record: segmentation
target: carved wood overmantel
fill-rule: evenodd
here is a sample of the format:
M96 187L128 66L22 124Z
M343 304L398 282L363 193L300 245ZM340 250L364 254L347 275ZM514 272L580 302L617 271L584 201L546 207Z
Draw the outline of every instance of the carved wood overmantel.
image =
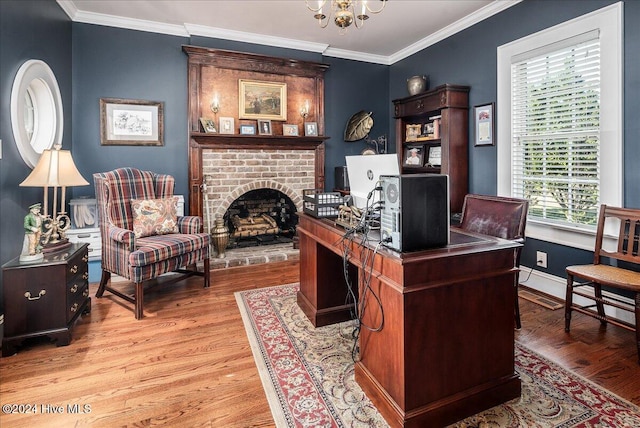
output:
M203 216L203 170L202 152L206 149L215 148L239 149L246 148L266 150L315 150L315 188L324 188L325 177L324 168L324 142L328 137L324 137L324 73L328 68L328 64L184 45L183 50L188 56L189 140L189 215ZM272 121L272 135L240 135L237 128L242 124L255 124L255 120L240 120L239 101L239 79L269 82L287 83L287 121ZM201 133L200 122L201 117L217 120L221 117L234 117L235 134ZM282 124L297 124L301 134L304 134L304 122L317 122L318 136L283 136ZM211 112L210 105L215 93L220 105L218 113ZM300 108L304 103L309 103L309 113L305 120L300 114Z

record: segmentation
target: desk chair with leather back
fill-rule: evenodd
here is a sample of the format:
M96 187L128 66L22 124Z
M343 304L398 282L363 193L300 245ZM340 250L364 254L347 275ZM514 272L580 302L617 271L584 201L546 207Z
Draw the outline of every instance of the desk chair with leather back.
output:
M525 231L528 208L528 201L524 199L472 194L467 194L464 200L460 226L464 230L524 243L525 239ZM515 322L517 330L521 328L521 323L518 298L519 272L515 278L514 288L515 298ZM515 266L519 267L522 247L518 247L514 252Z
M566 267L567 277L567 284L565 304L565 331L569 333L572 311L576 311L597 318L603 326L610 323L636 332L636 341L639 364L640 363L640 271L619 267L620 262L629 263L628 267L640 268L640 209L633 209L608 206L603 204L600 208L596 237L593 263L588 265L575 265ZM604 304L629 312L635 313L635 325L610 317L605 313ZM611 222L618 228L615 245L608 250L602 247L606 232L604 227ZM606 297L602 292L602 287L609 288L622 293L626 293L634 300L631 304L624 300L616 293L610 293ZM587 305L576 304L573 299L575 295L594 303ZM581 283L573 283L576 277L586 281ZM608 258L609 264L603 263L603 258ZM581 291L590 286L591 292Z
M176 216L177 199L173 195L175 182L172 176L131 168L121 168L93 175L97 200L102 244L102 278L95 297L101 298L105 290L133 304L136 319L143 318L144 282L170 272L204 276L204 287L209 287L209 257L210 235L202 232L202 220L198 216ZM113 287L110 282L111 273L124 277L136 285L133 297ZM197 272L197 262L204 262L203 272Z

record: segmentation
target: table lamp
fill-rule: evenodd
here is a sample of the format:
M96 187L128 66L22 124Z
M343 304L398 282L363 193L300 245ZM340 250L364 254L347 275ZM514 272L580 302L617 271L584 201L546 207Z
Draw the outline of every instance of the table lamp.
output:
M31 173L19 186L24 187L44 187L43 214L42 253L57 251L66 248L71 245L65 235L65 231L69 229L71 221L65 210L66 186L81 186L90 185L77 170L69 150L61 150L61 145L55 145L53 149L47 149L43 151L35 167ZM53 202L51 216L48 212L48 203L49 187L53 187ZM56 209L59 187L61 188L60 211L56 214Z

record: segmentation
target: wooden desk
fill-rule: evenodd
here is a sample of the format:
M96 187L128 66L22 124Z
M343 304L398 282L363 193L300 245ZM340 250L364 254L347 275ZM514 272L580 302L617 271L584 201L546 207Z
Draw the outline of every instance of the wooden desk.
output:
M520 396L520 379L514 369L514 276L517 270L514 264L514 251L520 244L487 236L471 234L452 227L450 245L444 248L408 253L399 253L383 248L374 257L371 286L382 302L381 308L370 295L363 317L363 323L370 326L378 325L384 315L383 328L376 333L362 328L359 341L360 361L355 364L355 379L392 427L441 427ZM327 220L321 220L302 214L297 229L300 240L300 289L297 299L299 305L316 327L350 319L350 309L345 303L346 286L343 276L343 230ZM361 246L349 242L351 253L349 260L350 278L358 278L361 295L364 275L370 267L363 268L361 261L366 252L372 253L373 245Z

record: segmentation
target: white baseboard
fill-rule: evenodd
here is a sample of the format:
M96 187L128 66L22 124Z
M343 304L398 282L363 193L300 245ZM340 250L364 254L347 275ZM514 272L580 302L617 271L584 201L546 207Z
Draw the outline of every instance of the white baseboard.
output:
M519 278L522 285L560 299L564 302L566 295L566 278L562 278L539 271L523 265L520 265L521 270ZM635 324L635 319L634 314L614 307L605 306L605 313L610 317L633 324ZM614 296L619 299L632 306L634 305L633 299L628 298L604 291L603 296ZM574 301L576 304L583 305L593 304L593 302L579 296L574 296Z

